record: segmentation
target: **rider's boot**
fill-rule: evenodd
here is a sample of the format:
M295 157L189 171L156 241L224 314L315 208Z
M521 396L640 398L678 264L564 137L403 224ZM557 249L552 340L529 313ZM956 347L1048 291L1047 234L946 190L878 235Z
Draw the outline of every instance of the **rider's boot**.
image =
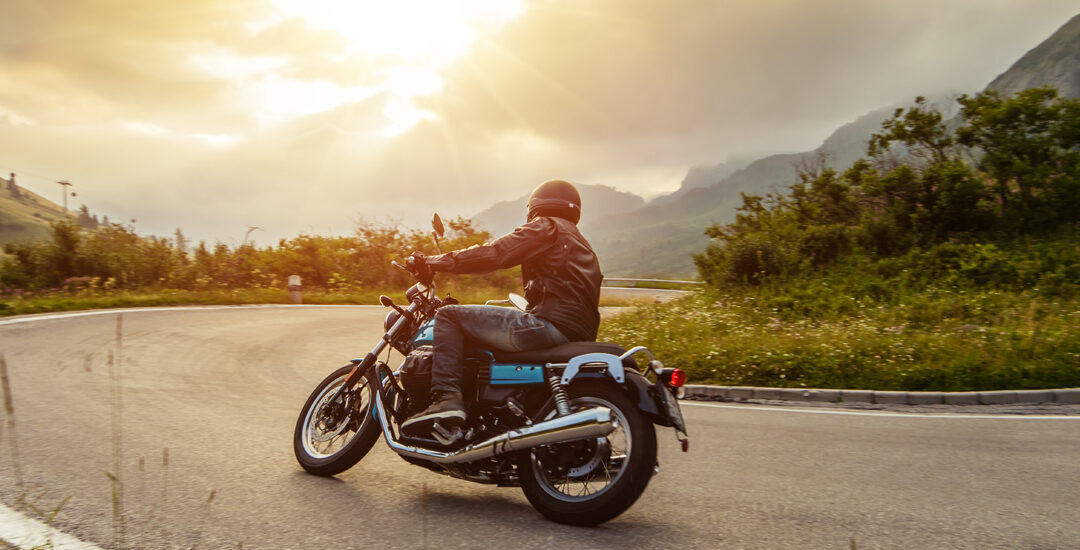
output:
M454 391L434 391L432 402L429 407L406 420L401 426L401 430L404 435L415 437L426 437L431 435L436 421L444 428L459 426L466 420L466 414L462 394Z

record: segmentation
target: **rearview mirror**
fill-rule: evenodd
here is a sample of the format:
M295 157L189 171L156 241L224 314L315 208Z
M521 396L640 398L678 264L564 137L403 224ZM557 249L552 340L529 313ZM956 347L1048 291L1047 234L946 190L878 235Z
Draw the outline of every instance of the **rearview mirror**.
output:
M445 230L443 223L440 216L436 213L434 213L432 221L432 226L437 236L442 237L444 236Z

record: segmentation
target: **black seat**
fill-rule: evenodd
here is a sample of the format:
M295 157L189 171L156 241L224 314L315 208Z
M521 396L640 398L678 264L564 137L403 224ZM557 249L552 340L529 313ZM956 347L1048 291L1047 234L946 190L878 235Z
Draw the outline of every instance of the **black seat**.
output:
M615 344L602 342L569 342L555 347L518 352L512 352L494 351L493 354L496 361L501 362L536 363L564 363L576 356L589 353L606 353L621 356L625 351L622 347Z

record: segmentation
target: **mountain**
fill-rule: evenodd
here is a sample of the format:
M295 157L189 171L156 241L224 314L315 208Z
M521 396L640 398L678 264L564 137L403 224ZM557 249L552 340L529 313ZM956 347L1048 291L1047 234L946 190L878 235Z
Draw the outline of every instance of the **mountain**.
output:
M1077 15L1044 41L1024 55L1006 71L989 84L988 89L997 91L1003 95L1011 94L1028 88L1046 85L1055 86L1063 97L1080 97L1080 15Z
M24 188L18 187L13 174L10 179L0 178L0 245L12 242L38 240L47 238L50 230L49 224L65 217L60 206ZM74 216L69 212L66 217L73 220Z
M645 205L644 199L634 194L620 191L608 186L580 184L576 186L582 198L582 218L581 222L583 226L593 220L634 210ZM509 232L525 221L528 194L516 199L498 203L473 216L472 220L477 227L488 231L495 237Z
M679 189L672 193L655 198L652 202L661 204L673 201L695 189L709 187L744 168L758 158L753 156L733 158L715 165L699 165L691 167L682 181Z
M696 274L691 255L705 249L708 243L704 228L715 223L726 223L734 219L735 209L742 204L741 193L760 194L782 192L796 180L799 168L818 168L826 166L844 170L865 154L868 139L892 113L895 105L870 112L839 128L812 152L772 155L755 161L725 177L719 177L709 185L686 186L686 181L701 174L701 168L692 168L679 192L656 199L634 212L625 212L582 224L582 231L590 239L600 258L605 274L613 276L664 276L691 277Z
M729 174L723 174L724 165L691 168L678 192L654 200L640 209L593 221L583 227L583 232L590 237L607 275L670 276L686 277L697 275L690 256L705 249L709 242L702 232L708 225L728 223L734 219L736 208L742 204L740 192L759 194L782 191L796 180L798 167L816 168L825 166L843 170L866 154L866 144L872 133L880 129L881 122L890 117L897 105L873 111L838 129L814 151L765 157ZM1007 95L1033 86L1054 85L1064 97L1080 97L1080 14L1029 52L986 87ZM951 99L939 98L930 102L948 118L956 115L959 106Z

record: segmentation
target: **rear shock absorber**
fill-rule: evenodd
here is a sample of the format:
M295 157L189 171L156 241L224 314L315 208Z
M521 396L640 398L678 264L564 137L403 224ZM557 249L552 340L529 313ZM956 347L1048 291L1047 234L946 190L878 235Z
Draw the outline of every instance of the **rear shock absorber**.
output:
M559 377L555 374L551 373L548 378L549 385L551 389L554 398L557 411L559 416L565 416L570 414L570 410L568 402L568 397Z

